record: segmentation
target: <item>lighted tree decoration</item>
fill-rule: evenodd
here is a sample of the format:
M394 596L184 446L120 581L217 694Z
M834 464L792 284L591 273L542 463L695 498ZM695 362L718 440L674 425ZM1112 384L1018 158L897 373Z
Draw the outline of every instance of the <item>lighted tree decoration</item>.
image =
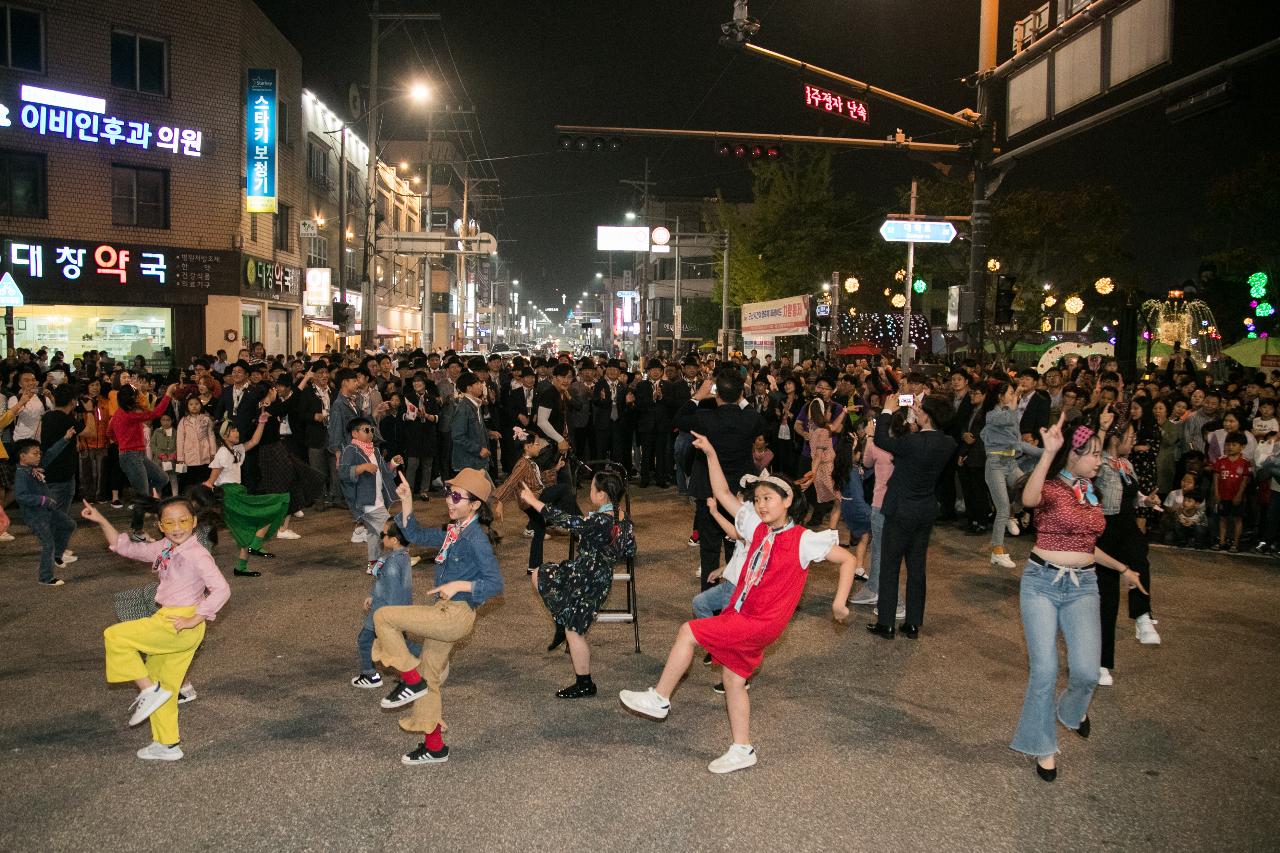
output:
M1095 281L1094 286L1097 293L1101 295L1109 295L1114 289L1114 283L1110 277L1100 277Z
M1064 305L1064 309L1070 314L1077 315L1084 309L1084 301L1077 295L1072 295L1065 300Z
M1250 296L1254 299L1263 299L1266 295L1269 280L1266 273L1260 271L1252 274L1248 277L1247 282L1250 288Z
M915 293L922 294L927 290L927 282L922 278L916 278L912 286Z
M906 296L900 293L893 296L891 301L892 307L900 309L906 306Z

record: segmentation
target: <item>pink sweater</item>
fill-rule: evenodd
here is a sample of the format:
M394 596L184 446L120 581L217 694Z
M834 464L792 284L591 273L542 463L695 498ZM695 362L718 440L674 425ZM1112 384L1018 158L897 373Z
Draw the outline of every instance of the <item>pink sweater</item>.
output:
M875 482L873 491L872 506L878 509L882 507L889 480L892 475L894 467L893 455L876 447L872 439L868 439L863 458L863 468L874 468Z

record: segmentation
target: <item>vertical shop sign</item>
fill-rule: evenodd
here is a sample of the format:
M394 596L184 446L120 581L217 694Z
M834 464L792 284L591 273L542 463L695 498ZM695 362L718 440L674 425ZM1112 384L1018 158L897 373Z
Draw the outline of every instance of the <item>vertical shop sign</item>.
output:
M277 213L277 75L275 69L249 69L247 77L246 112L246 211L253 213Z

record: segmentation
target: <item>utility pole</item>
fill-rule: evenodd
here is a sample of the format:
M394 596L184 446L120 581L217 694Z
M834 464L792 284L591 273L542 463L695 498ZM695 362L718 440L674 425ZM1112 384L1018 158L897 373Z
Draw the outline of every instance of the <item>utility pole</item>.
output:
M346 307L346 250L347 215L345 194L346 184L346 139L348 128L347 122L342 122L339 127L340 141L338 204L338 222L339 238L337 247L339 266L338 274L339 292L339 304ZM345 331L340 327L337 333L342 343L341 348L345 350L346 342Z
M673 359L678 356L680 331L679 323L674 322L678 319L682 323L681 294L681 263L680 240L680 218L678 214L675 219L676 233L674 238L675 248L675 266L673 300L673 329L672 352Z
M981 0L979 54L976 110L981 120L980 135L976 142L973 169L973 188L970 229L969 287L975 299L975 322L978 328L977 345L979 363L984 359L987 285L989 277L986 273L987 246L991 217L987 186L987 174L992 151L993 126L988 114L991 102L991 83L988 72L996 66L999 0Z
M362 327L360 339L362 349L371 349L375 340L377 315L375 275L376 271L376 244L377 174L378 152L377 140L378 104L378 67L380 15L379 0L373 0L371 19L372 23L368 113L369 119L368 140L369 158L366 193L367 204L364 267L362 282Z
M636 277L639 296L639 325L638 346L639 354L642 360L648 351L646 347L648 314L647 305L648 299L645 284L648 254L644 253L637 253L641 267ZM649 160L646 156L643 182L625 180L620 183L642 191L641 211L641 219L646 228L650 227L649 217L650 181Z
M458 259L458 279L461 285L463 296L462 314L463 318L462 338L464 347L466 346L468 321L472 324L472 328L478 337L475 319L475 295L471 290L467 275L467 256L459 254ZM463 161L463 196L461 222L459 230L461 236L470 236L469 219L469 161Z
M422 343L425 352L429 352L434 343L435 324L432 288L432 267L425 253L420 260L420 277L424 291L422 311L423 325ZM420 224L423 231L430 233L432 228L433 178L432 140L434 125L434 110L429 110L427 117L426 160L426 177L425 212L420 210Z
M900 364L904 373L908 370L910 361L910 325L912 310L912 300L914 277L914 241L907 241L908 250L906 272L904 283L905 302L903 312L903 322ZM909 209L909 217L914 221L917 203L917 181L913 178L911 186Z
M729 278L730 234L727 229L724 233L725 238L723 264L721 330L723 338L722 349L722 357L726 362L729 357L729 334L728 325L729 303Z

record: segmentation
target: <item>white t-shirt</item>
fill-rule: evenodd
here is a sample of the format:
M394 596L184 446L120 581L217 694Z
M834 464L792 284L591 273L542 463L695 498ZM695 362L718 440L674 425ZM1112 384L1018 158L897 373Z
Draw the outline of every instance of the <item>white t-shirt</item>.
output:
M241 484L241 468L246 450L242 443L230 448L224 445L218 449L210 465L211 468L220 470L214 485L221 486L229 483L236 484Z
M756 511L752 502L746 501L735 516L735 528L744 539L737 544L734 553L722 576L736 585L756 531L763 522ZM833 547L839 544L839 530L812 531L806 529L800 538L799 553L799 561L803 569L813 562L824 560Z
M1269 419L1258 418L1253 421L1251 429L1255 436L1265 436L1268 432L1280 431L1280 422L1275 418L1267 418Z
M38 394L29 400L24 408L17 413L12 425L12 437L14 441L30 438L37 438L41 420L47 409L43 398ZM12 395L8 400L6 411L10 409L16 409L20 398Z

